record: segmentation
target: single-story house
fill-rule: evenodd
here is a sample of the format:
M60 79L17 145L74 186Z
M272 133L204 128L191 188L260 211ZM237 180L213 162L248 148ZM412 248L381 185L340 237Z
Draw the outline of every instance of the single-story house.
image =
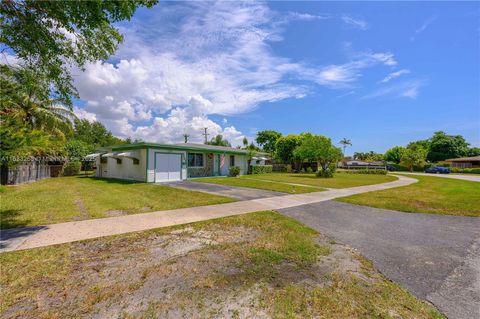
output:
M466 157L450 159L445 160L446 163L450 164L451 167L458 168L480 168L480 156L475 156L471 157Z
M258 152L255 156L259 159L249 158L249 151L235 148L192 143L170 144L142 143L119 145L103 148L96 153L87 156L95 159L95 176L100 177L141 181L152 183L175 181L198 177L225 176L229 175L229 167L239 166L241 175L248 173L248 167L250 160L254 165L267 159L266 154Z

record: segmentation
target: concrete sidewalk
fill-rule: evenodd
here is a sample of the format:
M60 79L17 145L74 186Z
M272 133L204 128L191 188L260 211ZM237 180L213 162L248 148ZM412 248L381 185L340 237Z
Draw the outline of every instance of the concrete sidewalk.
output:
M34 248L100 237L126 233L195 222L247 213L258 211L279 209L314 203L352 195L362 193L404 186L417 182L416 179L398 175L399 180L386 183L302 194L280 196L222 204L187 208L99 219L62 223L30 228L2 230L0 234L0 252Z

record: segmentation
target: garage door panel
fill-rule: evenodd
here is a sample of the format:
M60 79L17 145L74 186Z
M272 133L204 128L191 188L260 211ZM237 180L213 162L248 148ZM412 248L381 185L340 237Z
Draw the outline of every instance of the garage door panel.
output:
M181 154L169 154L157 153L155 159L156 157L155 166L156 164L155 171L155 182L163 182L175 180L181 180Z

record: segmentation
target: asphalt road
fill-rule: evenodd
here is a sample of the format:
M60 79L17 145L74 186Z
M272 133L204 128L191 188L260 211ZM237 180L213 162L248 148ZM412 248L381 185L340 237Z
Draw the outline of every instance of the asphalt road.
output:
M476 182L480 182L480 175L476 176L476 175L456 174L434 174L418 172L391 172L394 174L418 175L423 176L430 176L444 178L456 179L469 181Z
M418 297L429 301L450 318L467 319L480 317L480 218L425 214L406 213L367 207L332 201L315 203L278 210L283 214L293 217L305 224L338 241L354 247L363 255L374 262L375 267L392 280L402 285Z

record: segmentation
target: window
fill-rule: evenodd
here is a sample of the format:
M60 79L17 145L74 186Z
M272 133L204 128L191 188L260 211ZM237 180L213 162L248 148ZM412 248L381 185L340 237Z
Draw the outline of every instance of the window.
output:
M100 163L103 164L107 164L107 157L101 157L100 159Z
M204 163L203 158L204 154L200 153L189 153L188 156L188 166L191 167L201 167L205 166L202 164Z
M117 160L116 158L117 164L122 164L122 159L117 158Z
M230 167L236 166L235 165L235 157L234 155L230 155Z
M134 158L132 159L133 161L133 165L139 165L139 159Z

